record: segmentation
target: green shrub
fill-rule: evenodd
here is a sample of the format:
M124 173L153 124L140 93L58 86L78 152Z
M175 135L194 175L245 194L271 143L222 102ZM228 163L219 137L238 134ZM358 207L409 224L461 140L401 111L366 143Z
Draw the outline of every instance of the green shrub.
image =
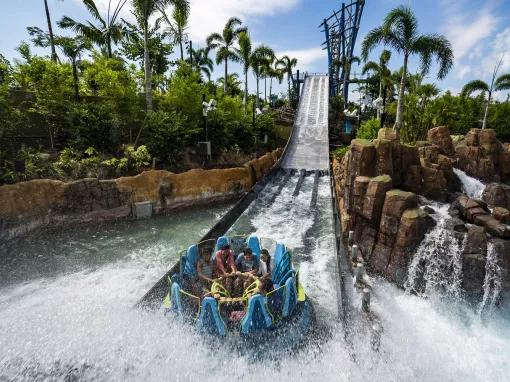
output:
M185 147L193 143L192 138L196 136L201 129L187 127L187 119L180 113L174 111L170 112L157 111L147 115L144 123L143 136L141 140L145 143L151 155L160 161L172 164L179 160Z
M380 129L380 121L375 118L372 118L362 123L356 134L356 138L363 139L373 139L377 138L379 127Z
M349 150L351 148L348 146L344 146L346 147L341 147L334 149L336 150L331 151L330 156L338 160L341 160Z

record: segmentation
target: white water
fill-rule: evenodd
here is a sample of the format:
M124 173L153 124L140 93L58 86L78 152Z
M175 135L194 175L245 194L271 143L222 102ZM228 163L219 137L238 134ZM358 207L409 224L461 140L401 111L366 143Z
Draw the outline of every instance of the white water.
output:
M480 199L486 186L482 182L475 178L468 175L463 171L455 167L453 170L456 175L457 175L461 182L463 192L471 198L476 199Z
M435 212L432 216L436 222L436 226L426 234L425 238L417 249L409 266L408 273L408 278L406 282L405 288L407 292L413 292L427 296L438 293L445 294L457 298L461 297L462 256L463 242L454 236L452 231L446 228L447 221L451 217L448 212L449 205L426 201Z
M60 381L64 380L147 381L173 380L178 381L216 381L250 379L273 380L378 381L504 381L510 373L510 307L499 308L488 320L482 321L477 313L460 302L444 301L431 292L426 299L407 294L384 281L376 282L372 308L380 315L384 329L380 353L374 353L364 335L353 335L357 362L351 358L340 327L332 320L326 342L314 343L297 353L285 354L274 360L259 361L252 356L229 353L226 348L212 349L188 326L169 322L158 312L149 314L131 307L173 261L175 251L199 237L217 217L201 218L180 215L178 224L161 229L150 221L140 223L131 230L101 230L73 236L54 236L48 244L40 237L32 245L32 259L22 243L18 246L27 264L9 265L11 271L29 271L50 261L49 256L38 258L37 247L44 253L53 250L53 256L61 262L77 253L75 264L57 272L32 272L30 277L4 279L0 291L0 380L32 381L37 380ZM286 238L297 248L304 242L310 223L300 209L307 206L312 179L306 179L303 195L287 203L282 196L274 202L281 207L270 207L261 202L246 216L246 222L257 224L256 232L262 235L273 229L280 238ZM317 238L324 238L312 252L322 256L310 259L303 256L301 264L308 267L307 288L314 297L318 309L325 312L324 319L329 317L327 304L336 299L335 293L323 288L329 277L320 270L330 269L331 243L326 235L327 228L320 227ZM326 178L320 183L318 209L330 209ZM270 208L281 214L271 215L268 209L262 218L250 214ZM263 199L277 186L272 185ZM296 184L294 178L288 188ZM58 268L55 261L50 268Z
M503 274L504 270L499 262L500 258L499 254L496 252L496 248L490 241L488 244L487 254L486 271L483 287L484 292L482 302L480 303L479 310L480 315L486 316L493 314L500 295L502 290Z

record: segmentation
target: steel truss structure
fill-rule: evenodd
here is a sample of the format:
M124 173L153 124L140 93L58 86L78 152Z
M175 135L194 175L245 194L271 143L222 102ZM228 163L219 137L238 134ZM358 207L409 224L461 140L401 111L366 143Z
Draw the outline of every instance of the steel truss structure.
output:
M365 0L351 0L349 4L342 3L340 11L334 11L332 15L324 20L320 25L321 31L325 33L326 41L322 44L327 51L330 87L330 95L334 96L341 93L346 104L348 100L350 70L350 65L365 3Z

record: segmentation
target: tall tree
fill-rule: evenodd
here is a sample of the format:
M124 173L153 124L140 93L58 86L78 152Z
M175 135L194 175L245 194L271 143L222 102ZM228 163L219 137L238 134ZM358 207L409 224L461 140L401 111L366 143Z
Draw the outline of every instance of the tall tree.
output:
M290 100L291 90L291 78L293 81L293 69L297 66L297 62L298 62L296 58L290 58L286 55L285 54L278 62L279 67L282 69L285 74L287 74L288 90L288 96Z
M98 23L96 26L89 21L82 23L77 21L65 15L58 23L61 28L74 30L79 35L85 37L98 46L106 49L106 54L110 59L113 55L113 44L117 44L121 40L125 33L124 26L119 20L119 15L127 0L118 0L116 6L112 9L111 4L111 0L109 1L107 15L106 19L102 17L94 1L95 0L81 0L91 15Z
M433 57L435 56L439 65L438 78L443 79L447 74L453 65L453 61L454 57L451 44L444 36L437 34L420 35L418 31L418 21L410 8L401 6L390 11L385 18L382 26L372 29L366 36L362 44L362 56L365 62L370 52L378 45L382 43L391 47L398 53L403 55L403 70L399 88L395 128L398 132L402 128L405 87L406 79L408 71L408 62L410 56L416 54L420 56L421 71L423 75L429 72Z
M48 28L50 42L51 50L51 59L55 62L57 62L58 58L55 47L55 43L52 26L50 14L48 5L47 0L44 0L45 10Z
M349 81L349 77L351 70L352 64L356 63L357 64L359 65L361 61L360 61L359 57L355 56L348 58L343 56L340 60L336 60L332 63L337 67L336 73L340 73L340 68L342 68L344 73L343 84L343 89L346 89ZM344 106L346 109L347 105L347 104L346 100L344 100Z
M274 60L273 65L268 68L268 75L270 78L269 95L269 99L270 101L272 97L273 79L277 79L279 84L281 84L283 80L284 74L283 70L278 67L278 64L280 60Z
M261 45L253 50L250 61L252 69L255 75L256 79L256 107L259 107L259 81L260 77L263 73L264 67L267 66L267 62L273 58L274 58L274 51L269 47L265 45Z
M381 54L379 59L379 63L372 61L366 62L362 69L362 73L364 76L367 72L371 71L375 73L379 79L379 98L383 98L383 89L391 86L390 75L391 77L391 72L388 67L388 63L391 58L391 51L387 50L383 50ZM377 113L377 118L380 119L380 112L378 108Z
M228 78L228 61L229 59L235 62L239 61L239 58L234 48L234 44L241 32L246 32L248 28L240 26L242 25L241 20L235 17L231 17L227 22L221 34L217 33L213 33L207 37L207 46L212 49L217 49L216 62L219 65L223 60L224 64L224 78ZM227 80L224 83L224 94L227 94Z
M189 57L185 60L201 73L205 74L209 82L211 78L211 74L213 70L213 62L209 56L210 51L208 47L204 48L200 48L196 50L194 48L191 52L191 61Z
M172 3L172 0L132 0L132 3L137 21L141 28L143 34L144 48L144 66L145 88L146 108L149 112L153 110L152 83L152 71L151 67L149 43L150 32L149 21L152 15L154 14L160 9ZM159 20L156 20L156 24L159 24Z
M90 42L86 39L81 36L74 37L59 37L55 38L55 44L60 47L63 53L70 61L72 67L73 79L73 83L75 98L79 100L79 88L78 65L78 60L83 52L91 48Z
M236 50L237 55L243 66L244 82L244 90L243 103L246 114L247 111L248 83L248 73L251 65L252 43L250 38L248 32L240 32L238 39L239 49Z
M479 91L488 93L488 97L486 102L485 107L484 115L482 125L482 129L485 129L487 126L488 115L489 111L489 107L492 97L494 91L506 90L510 90L510 73L504 74L498 77L497 76L497 72L499 71L502 61L501 59L494 69L490 85L485 82L481 80L475 80L468 83L463 87L462 92L462 96L468 96L475 91Z
M179 44L180 50L180 58L182 62L184 59L184 49L183 45L187 40L187 33L185 32L188 27L188 24L190 12L190 5L188 0L174 0L169 2L173 4L173 9L170 18L166 12L164 6L157 6L168 26L170 32L173 37L173 42Z

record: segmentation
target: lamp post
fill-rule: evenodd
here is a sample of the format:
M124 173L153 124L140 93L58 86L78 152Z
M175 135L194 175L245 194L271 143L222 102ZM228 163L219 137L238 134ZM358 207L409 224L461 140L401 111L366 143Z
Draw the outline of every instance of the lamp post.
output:
M216 100L212 99L208 102L205 101L205 94L203 94L202 99L203 115L203 119L205 134L205 142L199 142L199 144L205 145L205 149L207 160L209 160L211 155L211 145L209 140L208 131L208 113L216 109L216 104L217 104Z

